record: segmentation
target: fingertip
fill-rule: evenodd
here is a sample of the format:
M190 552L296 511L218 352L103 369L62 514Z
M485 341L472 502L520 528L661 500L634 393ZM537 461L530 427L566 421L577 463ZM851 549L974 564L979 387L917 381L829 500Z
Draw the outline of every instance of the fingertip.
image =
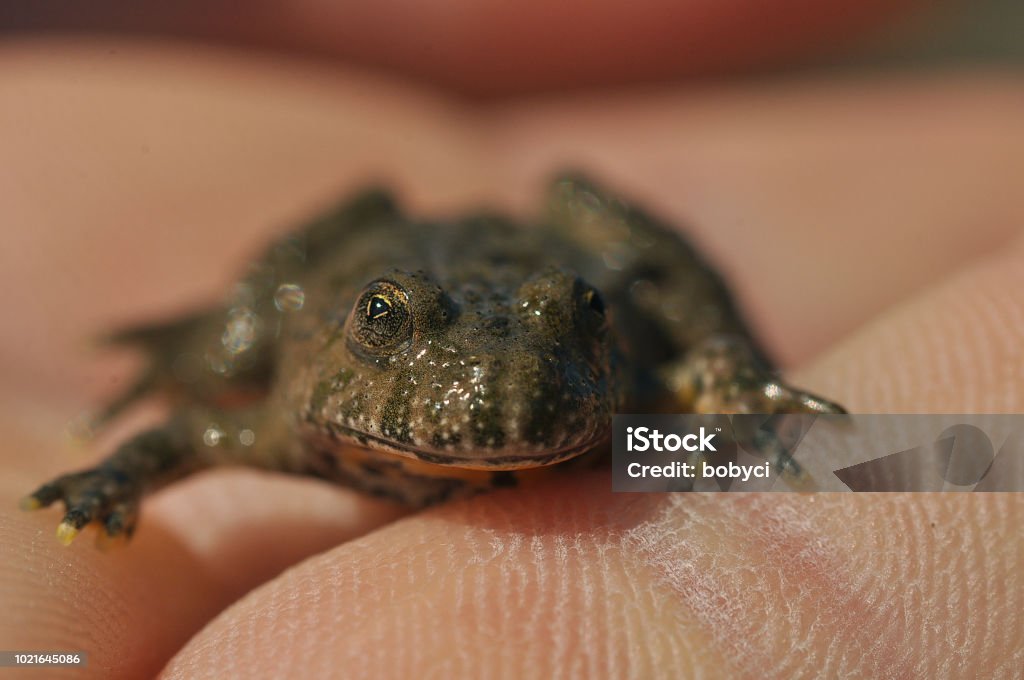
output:
M345 668L350 677L474 676L563 677L577 673L590 677L648 677L669 658L680 673L693 665L700 634L661 607L656 612L631 597L644 587L629 581L629 558L615 546L623 531L653 510L650 497L637 494L611 495L608 475L593 472L528 490L507 490L437 508L405 519L357 541L312 558L250 594L193 639L165 668L166 678L185 678L197 667L216 676L227 672L318 677L332 668ZM304 653L283 658L275 650L297 648ZM645 640L635 650L626 650L627 638ZM246 636L237 635L240 626L246 626Z
M82 532L70 524L61 524L56 542L51 528L53 519L45 514L32 515L13 513L0 514L0 612L0 639L13 649L84 651L88 656L88 668L75 670L77 678L152 677L182 643L228 600L195 560L157 525L150 528L148 540L140 541L125 550L98 551L91 541L72 540Z
M1024 366L1024 323L1024 299L1014 293L1024 287L1024 249L1019 238L1006 246L970 262L955 274L923 288L909 298L891 307L796 373L794 378L842 401L856 411L864 413L1018 413L1024 410L1024 392L1020 388L1022 373L1014 368Z

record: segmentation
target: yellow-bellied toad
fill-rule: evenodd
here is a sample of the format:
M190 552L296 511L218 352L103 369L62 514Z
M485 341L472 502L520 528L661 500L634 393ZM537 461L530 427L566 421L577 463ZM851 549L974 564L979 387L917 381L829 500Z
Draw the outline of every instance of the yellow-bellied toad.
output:
M744 324L722 280L677 232L579 177L564 177L554 182L544 216L532 224L520 224L500 216L482 214L444 221L415 221L402 215L384 191L368 191L273 246L240 283L228 304L165 324L121 332L113 340L143 346L151 360L138 382L97 417L104 423L143 395L160 392L172 398L175 412L165 425L134 436L94 468L56 478L24 499L29 509L64 500L67 510L57 536L68 543L83 525L98 520L108 535L131 534L143 494L202 468L229 463L314 475L418 506L489 487L515 484L523 471L557 464L596 448L606 440L613 411L783 412L841 412L838 406L779 382Z

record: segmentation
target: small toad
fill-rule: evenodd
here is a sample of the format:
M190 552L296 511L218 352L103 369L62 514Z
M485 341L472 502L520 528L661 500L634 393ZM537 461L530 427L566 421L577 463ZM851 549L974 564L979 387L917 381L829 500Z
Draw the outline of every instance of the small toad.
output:
M743 319L722 278L675 229L579 176L562 176L552 183L543 215L527 224L486 212L441 221L406 217L385 190L366 191L275 243L238 283L228 303L161 324L125 330L111 339L144 348L149 361L135 383L96 417L101 425L144 396L162 392L174 407L166 423L128 439L95 467L56 477L23 500L30 510L63 501L67 509L56 535L66 544L89 522L98 522L108 536L131 535L144 495L194 472L225 463L314 476L418 507L491 488L515 485L532 474L598 455L605 448L614 412L776 413L781 412L842 413L841 406L782 383Z

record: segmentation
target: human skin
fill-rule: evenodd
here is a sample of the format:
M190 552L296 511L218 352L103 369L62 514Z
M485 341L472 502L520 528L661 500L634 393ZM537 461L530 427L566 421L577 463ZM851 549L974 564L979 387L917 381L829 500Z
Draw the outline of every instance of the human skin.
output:
M131 546L101 553L84 534L68 549L53 538L58 512L18 513L15 502L39 481L97 458L115 434L85 450L65 440L65 424L131 374L132 357L89 351L88 340L118 323L167 315L217 297L265 239L373 176L393 183L415 213L449 213L486 200L522 213L536 208L543 175L569 161L683 225L722 268L767 344L796 382L860 412L1021 412L1024 400L1024 198L1024 98L1016 78L980 75L671 89L465 108L443 97L360 73L269 58L105 40L13 43L0 49L0 201L5 219L0 277L6 305L0 339L0 424L6 473L0 486L0 648L87 650L90 665L65 677L243 677L280 675L566 677L1011 677L1024 659L1021 527L1024 505L1018 494L612 495L606 471L568 478L535 489L504 491L414 514L316 482L232 470L203 474L152 497Z
M234 3L221 0L183 0L171 3L148 0L93 0L84 5L55 0L0 4L0 28L131 30L150 34L182 36L272 48L370 65L453 89L466 96L485 97L596 85L620 84L766 69L797 57L846 46L887 18L900 15L917 3L912 0L835 0L826 4L809 0L561 0L555 3L542 0L377 0L371 3L312 0L260 0L248 3L242 13Z

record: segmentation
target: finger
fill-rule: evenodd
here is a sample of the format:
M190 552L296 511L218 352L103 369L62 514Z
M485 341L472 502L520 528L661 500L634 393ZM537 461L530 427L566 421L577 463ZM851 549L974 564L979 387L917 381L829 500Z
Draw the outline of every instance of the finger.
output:
M701 97L669 93L569 100L509 108L499 117L501 136L494 141L507 174L503 184L528 206L535 178L557 165L583 168L682 226L723 270L773 355L790 365L807 360L905 296L1002 247L1024 229L1024 204L1017 186L1024 173L1024 104L1016 80L951 78L944 75L933 78L856 81L839 84L798 82L761 89L709 89Z
M491 95L558 87L613 83L722 72L779 63L849 41L913 3L870 1L821 4L795 0L720 2L714 0L617 2L606 0L551 3L536 0L514 3L456 0L428 3L407 2L339 3L271 1L244 15L211 9L208 3L139 4L118 0L90 3L88 11L66 3L44 1L4 5L0 11L0 25L25 28L76 27L94 29L121 28L247 42L342 57L450 86L469 93Z
M113 545L105 553L93 548L93 534L101 547L111 543L98 523L82 529L87 534L66 548L53 535L61 513L55 509L26 513L15 509L17 494L45 473L79 462L90 454L72 451L62 442L59 423L19 413L16 406L5 404L0 422L8 471L0 480L0 611L0 638L13 649L81 651L88 653L87 669L69 669L78 678L151 677L195 630L243 593L306 556L351 539L397 518L401 509L316 482L242 472L223 472L202 476L148 499L142 514L142 527L127 545ZM38 421L39 433L18 423ZM35 463L29 452L41 452Z
M163 678L219 677L229 672L252 676L321 676L336 668L353 678L426 676L465 677L762 677L769 678L979 675L991 677L1010 672L1021 635L1016 525L1024 516L1024 504L1016 494L898 495L611 494L607 475L571 480L540 493L501 493L419 515L312 559L253 592L194 637L166 668ZM941 632L925 622L943 620Z
M156 503L144 512L144 527L129 543L104 552L94 548L92 540L79 540L67 548L53 538L54 518L47 513L28 515L12 509L0 509L0 605L5 613L0 619L0 636L11 649L78 651L88 654L87 669L72 669L78 678L151 677L195 631L238 596L302 558L367 531L373 524L374 508L364 506L362 500L333 490L237 484L233 487L220 482L216 494L192 493L188 500L209 508L213 496L222 504L237 498L236 512L258 505L252 501L262 493L262 506L285 510L260 524L261 512L254 511L257 521L225 524L223 515L200 517L177 515L179 521L200 520L206 525L196 532L163 517L168 503ZM101 527L85 529L103 543ZM384 512L375 519L378 524L393 518Z
M1024 238L1019 238L1001 251L979 260L944 281L939 282L884 313L794 377L840 400L853 412L882 413L941 412L952 413L1024 413L1024 299L1018 291L1024 290Z

